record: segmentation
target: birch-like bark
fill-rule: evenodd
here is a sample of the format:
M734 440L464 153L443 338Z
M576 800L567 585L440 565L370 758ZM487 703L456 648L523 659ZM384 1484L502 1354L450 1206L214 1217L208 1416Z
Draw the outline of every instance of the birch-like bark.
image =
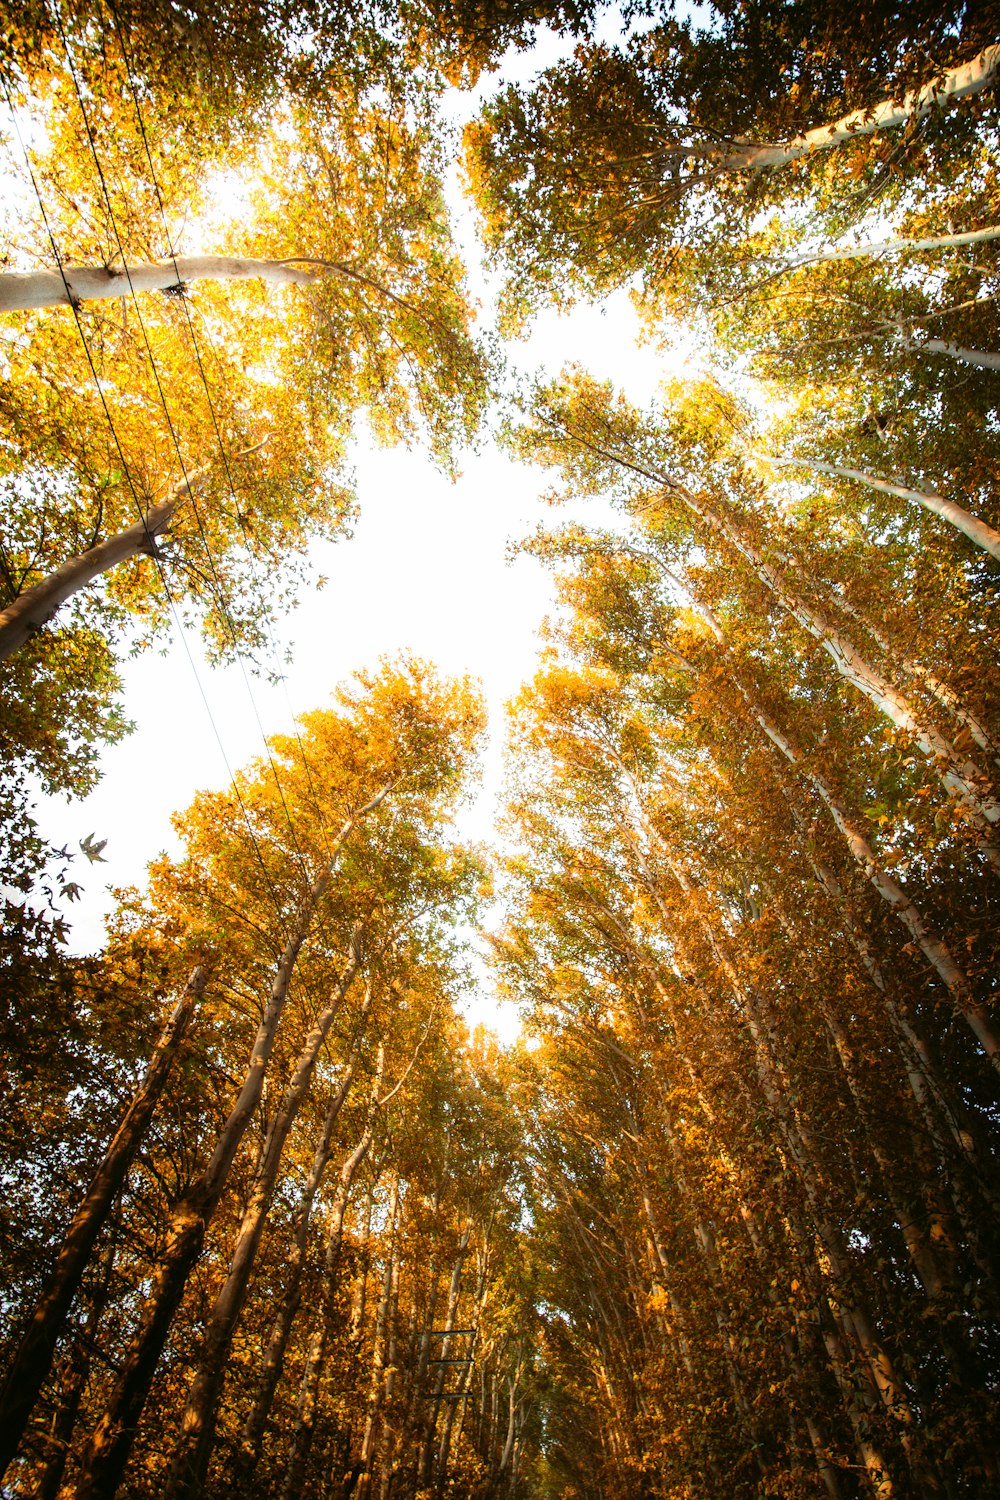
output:
M961 346L952 342L936 339L921 339L914 345L918 350L943 354L957 361L976 368L996 371L1000 371L1000 354Z
M794 270L808 265L871 257L887 253L904 252L918 252L963 246L1000 239L1000 226L990 226L980 230L916 239L898 238L880 243L873 243L830 249L797 257L782 264L781 270Z
M132 264L120 270L97 266L63 266L60 271L7 272L0 275L0 312L22 311L60 305L73 306L85 301L124 298L140 292L182 293L189 283L200 280L260 279L271 285L306 284L318 280L318 273L295 258L276 260L231 256L182 256L158 262Z
M888 1464L872 1436L870 1419L863 1407L864 1382L858 1379L852 1359L844 1343L844 1337L829 1298L824 1296L821 1306L821 1330L828 1362L841 1393L842 1399L854 1436L855 1444L875 1500L893 1500L897 1493ZM828 1316L822 1317L823 1306Z
M200 487L211 467L207 465L194 471L172 488L166 499L149 509L144 519L70 559L37 584L23 591L0 614L0 660L5 659L45 626L65 602L86 585L121 563L141 554L154 554L156 538L166 530L180 504Z
M739 521L660 470L606 448L568 429L568 435L596 454L660 486L733 547L788 612L823 647L841 676L860 692L895 726L913 737L944 789L964 806L980 837L984 854L1000 870L1000 848L989 840L991 825L1000 821L1000 801L989 791L988 780L973 760L956 749L934 725L926 723L906 698L860 652L843 629L792 589L778 568L767 561Z
M237 1231L229 1272L218 1294L206 1326L199 1365L192 1384L163 1493L165 1500L184 1500L201 1494L207 1473L231 1341L249 1289L249 1284L273 1195L285 1143L309 1089L322 1045L360 966L360 931L356 929L351 939L350 956L330 1000L310 1029L282 1098L268 1128L255 1179ZM353 1063L338 1094L341 1105L348 1091L353 1073ZM366 994L363 1015L371 1008L370 987Z
M986 1008L975 1001L969 981L943 940L926 921L916 906L890 874L880 864L874 852L825 778L809 764L788 735L779 728L759 706L749 689L731 672L731 679L746 702L753 717L775 747L813 786L830 813L852 856L878 894L890 907L944 982L958 1010L973 1032L993 1066L1000 1072L1000 1040ZM723 649L728 649L721 631L716 624L713 634Z
M932 81L904 95L900 101L885 99L873 106L852 111L833 122L807 131L782 144L755 145L736 141L721 144L693 143L671 148L670 154L704 159L726 170L744 170L779 167L817 152L837 147L860 135L868 135L924 117L947 103L974 95L993 83L1000 68L1000 46L989 46L968 63L943 71Z
M928 693L936 699L962 729L966 730L971 738L996 764L1000 766L1000 746L979 718L949 685L941 679L929 668L909 657L890 641L882 629L869 615L841 593L838 597L838 606L850 617L859 622L885 654L895 659L906 674L916 679Z
M199 491L213 466L209 463L194 470L172 488L166 498L148 510L143 520L68 560L36 585L22 591L0 614L0 660L5 659L47 624L63 604L86 585L121 563L141 554L158 556L156 541L166 533L180 505ZM232 461L249 456L264 444L258 444L232 455Z
M0 1478L15 1455L39 1393L51 1368L55 1348L97 1239L139 1149L206 984L206 971L200 966L194 969L163 1031L149 1065L67 1231L54 1268L33 1313L9 1370L0 1401Z
M974 999L969 981L944 942L931 927L894 878L882 867L873 850L826 779L805 761L803 754L787 734L768 717L738 681L737 686L747 702L752 716L781 755L807 779L829 811L853 858L881 898L887 903L943 981L956 1007L976 1037L994 1068L1000 1071L1000 1040L986 1009Z
M204 1173L174 1209L167 1232L164 1254L154 1273L137 1330L127 1350L107 1406L85 1448L77 1481L76 1500L114 1495L124 1472L159 1359L190 1275L200 1255L205 1234L225 1188L235 1156L257 1108L294 968L319 906L335 874L343 846L358 822L388 797L392 786L386 786L346 820L330 846L328 863L300 907L276 969L269 997L260 1021L240 1091L224 1125Z
M854 480L878 491L918 504L947 521L978 546L1000 561L1000 533L954 502L947 499L935 491L910 487L871 475L863 471L799 457L777 457L770 455L759 455L774 466L799 466L828 476ZM996 366L1000 369L1000 355Z
M281 1375L292 1326L300 1305L311 1214L332 1150L334 1128L354 1078L371 1000L371 991L369 986L352 1049L339 1084L331 1099L296 1216L295 1235L290 1251L287 1280L272 1327L253 1403L242 1430L243 1460L240 1467L241 1489L251 1483L260 1455L265 1427Z
M791 590L782 576L730 520L685 492L687 503L730 541L796 621L821 644L841 676L860 692L897 728L911 735L939 779L942 787L965 807L981 836L1000 819L1000 801L989 791L987 779L977 765L953 746L933 725L927 724L909 701L864 656L847 635L834 622ZM1000 848L984 840L982 847L993 866L1000 869Z

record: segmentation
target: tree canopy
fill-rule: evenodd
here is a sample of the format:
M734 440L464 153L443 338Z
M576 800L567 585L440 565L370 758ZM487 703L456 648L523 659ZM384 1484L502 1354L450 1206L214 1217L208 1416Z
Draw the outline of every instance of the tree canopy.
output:
M58 1499L264 1497L268 1500L975 1500L997 1493L1000 822L997 89L1000 45L996 5L836 7L807 0L714 0L705 6L435 3L150 5L143 0L13 5L0 54L7 112L0 380L0 873L4 1123L0 1138L0 1471L4 1495ZM31 807L39 792L83 797L101 774L101 752L130 731L122 665L185 620L201 628L209 658L276 674L273 626L309 585L316 541L349 542L359 506L349 455L360 438L422 446L448 475L479 440L549 483L550 520L513 544L547 569L555 592L534 675L509 705L504 810L491 846L462 836L489 727L480 688L404 651L356 675L173 820L180 850L154 858L142 888L119 890L101 950L75 955L68 934L83 861L104 864L102 836L54 848ZM645 405L605 378L599 358L514 381L502 345L533 313L628 290L666 377ZM500 298L482 319L452 225L458 99L467 104L463 164ZM523 1032L507 1047L468 1017L486 995L517 1006ZM502 69L546 32L562 58L517 84ZM699 351L681 372L672 354L682 336Z

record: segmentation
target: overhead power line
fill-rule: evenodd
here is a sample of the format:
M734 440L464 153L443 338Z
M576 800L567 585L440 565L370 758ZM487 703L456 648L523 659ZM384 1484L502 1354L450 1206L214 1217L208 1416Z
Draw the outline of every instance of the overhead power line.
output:
M182 295L181 300L194 354L207 402L238 524L243 536L255 589L260 588L253 548L244 520L222 435L188 299ZM168 224L163 196L153 159L125 36L114 0L105 0L116 31L139 129L162 224L169 257L177 273L178 285L182 280L177 265L177 256ZM282 687L315 810L320 813L319 803L310 763L288 692L286 679L281 667L280 653L272 630L269 612L265 609L262 614L275 667L275 675ZM324 821L320 816L320 827L327 852L332 856ZM277 773L272 761L272 768L280 791Z
M70 296L61 254L57 245L43 198L6 80L4 80L4 92L16 134L42 218L55 263L64 282L78 333L99 398L105 419L141 524L146 525L146 514L139 496L114 423L83 327L76 301ZM262 870L280 928L284 929L284 918L280 902L257 839L248 812L228 758L224 743L204 685L199 674L170 586L154 546L151 556L179 636L192 671L217 744L240 807L255 854Z

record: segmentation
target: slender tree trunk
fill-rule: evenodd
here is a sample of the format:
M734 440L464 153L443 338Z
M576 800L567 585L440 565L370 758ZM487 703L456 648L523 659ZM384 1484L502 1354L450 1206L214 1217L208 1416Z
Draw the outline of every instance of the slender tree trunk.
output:
M461 1277L470 1241L472 1226L471 1221L463 1231L460 1239L456 1258L453 1264L445 1322L446 1334L440 1339L441 1359L459 1357L450 1354L453 1334L457 1321L461 1294ZM457 1401L447 1400L438 1449L435 1479L438 1487L444 1489L452 1429ZM446 1365L441 1365L435 1392L435 1420L444 1391ZM471 1356L472 1350L466 1345L467 1354ZM473 1345L474 1350L475 1335L472 1335Z
M398 1250L398 1228L401 1202L399 1173L393 1176L387 1223L388 1240L381 1292L376 1311L374 1336L365 1425L360 1454L361 1471L358 1482L359 1494L365 1500L369 1500L372 1491L376 1427L383 1405L389 1316ZM292 1500L292 1496L286 1493L282 1500Z
M989 1285L995 1282L995 1258L983 1243L982 1224L992 1222L999 1206L989 1175L989 1150L977 1142L961 1104L950 1098L940 1070L926 1043L902 1008L887 990L885 977L872 957L867 938L850 909L848 898L834 872L820 859L810 853L810 863L818 880L830 897L852 945L859 954L882 1001L894 1035L930 1155L922 1174L928 1186L932 1243L940 1247L952 1265L956 1257L955 1225L960 1226L967 1248ZM939 1198L933 1187L938 1171L946 1187L946 1198Z
M468 1418L473 1380L477 1372L476 1355L479 1348L479 1332L490 1291L489 1275L491 1267L491 1238L495 1221L497 1204L493 1207L488 1224L483 1228L482 1239L477 1254L477 1278L473 1312L469 1320L473 1331L466 1349L469 1362L464 1368L461 1384L463 1399L457 1403L459 1408L457 1430L453 1430L453 1441L457 1443L460 1439ZM478 1369L482 1369L483 1360L480 1360ZM470 1444L475 1441L470 1434Z
M341 850L357 823L387 797L391 788L385 787L346 820L332 844L327 867L310 888L279 961L268 1000L259 1025L240 1092L219 1137L211 1159L200 1179L174 1209L168 1230L163 1258L155 1270L138 1328L127 1351L107 1407L95 1429L83 1455L75 1500L103 1500L114 1495L123 1475L158 1362L189 1277L201 1253L205 1233L224 1190L234 1158L258 1105L294 967L320 904L335 874Z
M179 505L198 488L210 470L210 465L194 471L172 489L165 500L150 508L144 520L109 538L66 562L39 583L23 591L0 614L0 660L6 659L48 623L63 604L87 584L119 564L135 556L153 551L156 538L167 529Z
M116 1247L112 1244L109 1251L100 1284L95 1288L82 1336L75 1339L62 1373L59 1407L48 1438L49 1456L38 1479L34 1493L38 1500L56 1500L70 1453L72 1437L87 1384L92 1362L91 1350L96 1347L96 1339L103 1311L108 1301Z
M925 920L916 906L890 874L880 864L873 850L825 778L811 766L789 736L776 725L757 703L753 694L731 670L730 678L748 705L751 715L771 742L791 765L797 769L814 788L829 811L853 858L882 899L888 904L944 982L959 1012L967 1022L994 1067L1000 1072L1000 1040L987 1009L974 999L969 981L944 942ZM717 628L714 637L728 651L724 637Z
M297 1409L283 1491L283 1500L294 1500L301 1494L312 1443L320 1386L326 1355L328 1327L336 1286L343 1235L343 1227L353 1181L371 1146L384 1069L384 1047L380 1045L364 1131L356 1147L343 1163L332 1208L320 1291L314 1307L314 1330L310 1340L301 1381Z
M271 285L306 284L317 280L317 273L306 268L303 260L275 260L220 256L182 257L156 263L132 264L118 271L102 267L65 265L60 271L12 272L0 273L0 312L34 309L59 305L72 306L85 301L124 298L140 292L182 292L189 283L197 280L260 279Z
M769 463L780 466L800 466L829 476L854 480L874 489L917 504L940 516L1000 562L1000 533L953 502L946 499L937 492L908 487L893 481L888 481L855 469L797 457L777 457L770 455L761 455ZM996 368L1000 368L1000 356L990 357L997 359Z
M989 46L968 63L941 72L935 79L897 101L886 99L873 106L852 111L833 122L807 131L783 144L752 145L733 141L719 145L700 143L671 148L671 155L688 155L704 159L726 170L744 170L779 167L814 153L843 145L858 136L873 134L879 130L893 128L927 115L948 102L970 96L991 85L1000 67L1000 46Z
M5 659L46 625L66 601L88 584L122 562L139 555L157 555L156 542L168 529L179 506L201 488L212 467L209 463L192 471L176 484L165 499L149 509L144 519L70 559L37 584L21 592L0 614L0 660ZM246 457L263 445L259 444L232 455L233 460Z
M825 1297L826 1317L822 1317L822 1334L827 1353L829 1366L840 1389L844 1406L853 1431L855 1444L875 1500L894 1500L897 1492L888 1464L872 1435L870 1417L863 1404L864 1381L859 1379L844 1340L834 1311Z
M1000 765L1000 747L979 718L948 684L943 681L930 669L906 656L896 645L889 640L881 628L866 611L862 610L842 593L838 598L838 606L850 617L859 622L886 655L897 660L904 672L913 677L951 714L955 721L990 758L995 764Z
M898 883L880 864L874 852L825 778L807 763L801 752L788 736L757 705L744 687L736 683L748 704L751 714L771 742L791 765L797 768L814 788L829 811L852 856L879 895L889 906L943 981L958 1011L964 1018L994 1067L1000 1072L1000 1041L986 1008L974 999L968 978L960 968L943 940L934 931Z
M924 1219L924 1204L911 1176L903 1171L897 1156L891 1156L883 1143L881 1129L847 1029L833 1005L822 975L814 967L809 957L808 941L783 911L781 901L765 880L761 884L788 943L790 954L798 954L812 980L817 1007L822 1016L839 1062L862 1129L866 1136L914 1270L930 1303L938 1303L951 1285L951 1264L942 1264ZM907 1145L903 1155L909 1160L921 1150L915 1131L906 1129ZM962 1369L956 1369L956 1378L963 1379Z
M591 441L567 428L567 434L593 452L657 484L683 504L712 531L725 540L746 561L763 584L802 627L822 645L840 675L867 698L895 727L911 735L946 791L965 806L982 842L984 852L996 869L1000 869L1000 848L990 841L991 825L1000 821L1000 801L989 790L988 779L968 756L958 751L932 724L927 724L904 696L872 666L841 628L789 586L779 569L768 562L739 520L667 474ZM718 640L722 635L714 618L700 610ZM995 50L1000 65L1000 45Z
M893 252L918 252L969 245L994 240L1000 238L1000 226L990 226L979 230L920 239L898 238L881 243L856 245L841 248L833 247L828 250L798 257L784 263L781 269L790 270L813 264L842 261L858 258L865 258Z
M250 1484L259 1460L264 1431L284 1365L284 1359L293 1322L300 1305L311 1214L316 1195L321 1185L332 1149L333 1131L353 1080L363 1038L363 1023L367 1016L371 993L368 989L362 1019L343 1077L331 1100L309 1174L304 1187L296 1219L295 1237L291 1249L287 1281L271 1331L252 1407L242 1429L243 1462L240 1469L240 1490Z
M760 1085L805 1189L816 1232L844 1307L845 1317L852 1328L884 1409L895 1425L902 1444L910 1457L909 1433L913 1418L905 1390L886 1350L875 1331L871 1317L858 1296L848 1290L853 1286L842 1236L826 1210L822 1158L812 1132L800 1112L789 1105L789 1079L775 1053L778 1042L777 1030L753 991L742 986L735 969L719 945L711 925L697 909L690 883L680 866L670 866L693 908L693 912L728 980L753 1038Z
M912 736L946 791L967 807L978 829L986 830L1000 819L1000 801L988 791L988 781L975 763L958 751L933 725L927 725L905 697L870 664L845 633L818 610L789 590L780 574L765 561L756 548L731 521L690 496L689 502L739 550L760 578L804 629L819 641L842 677L858 690L897 728ZM1000 849L989 843L983 849L995 866L1000 869Z
M309 1032L277 1110L270 1123L249 1200L239 1223L229 1271L207 1322L198 1369L192 1383L164 1490L164 1500L187 1500L202 1493L208 1467L230 1345L248 1291L250 1279L273 1196L285 1143L308 1091L319 1054L334 1019L358 971L360 932L356 930L352 937L350 957L330 1001ZM371 1006L370 987L366 995L364 1015ZM353 1065L346 1080L349 1088Z
M135 1094L67 1232L55 1266L31 1318L8 1374L0 1401L0 1476L5 1471L17 1450L41 1388L51 1368L55 1348L98 1237L138 1151L206 983L206 970L198 966L192 973L156 1047L145 1076Z
M943 354L957 361L976 368L996 371L1000 371L1000 354L992 352L968 348L948 341L933 339L920 339L915 346L918 350Z
M425 1436L421 1448L417 1471L417 1485L421 1490L433 1482L434 1442L445 1384L446 1364L438 1364L425 1425ZM451 1358L450 1349L455 1326L461 1283L461 1273L471 1234L471 1223L462 1234L458 1253L452 1267L444 1325L434 1343L440 1352L431 1363Z
M388 1500L393 1477L393 1464L396 1448L396 1389L398 1370L398 1313L400 1271L401 1271L399 1250L391 1257L391 1273L387 1322L388 1327L382 1397L383 1405L381 1432L377 1446L376 1466L379 1477L379 1500Z

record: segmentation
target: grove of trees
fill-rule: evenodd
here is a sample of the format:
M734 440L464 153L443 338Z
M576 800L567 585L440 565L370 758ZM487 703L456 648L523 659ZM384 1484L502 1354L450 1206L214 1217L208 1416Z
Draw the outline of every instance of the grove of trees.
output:
M5 189L0 382L0 967L0 1492L5 1496L423 1500L971 1500L1000 1495L1000 1012L1000 489L1000 6L729 0L616 8L564 3L17 0L2 30ZM509 707L506 806L493 849L464 841L454 819L474 795L487 724L481 691L403 649L343 684L231 780L174 816L182 852L153 861L143 890L119 890L102 951L76 954L70 928L79 864L104 846L54 847L34 807L40 794L85 795L130 724L121 666L181 623L201 630L209 659L272 673L275 623L311 583L311 545L348 536L359 506L348 457L358 433L423 447L447 473L483 434L551 485L552 523L515 543L551 571L555 596L535 676ZM644 406L579 364L514 381L503 351L538 311L628 292L663 363L685 329L701 360ZM499 296L491 329L470 295L448 208L457 155ZM523 1035L508 1048L462 1014L484 976L475 931L485 932L493 985L520 1008ZM504 82L504 61L546 33L563 51L527 83Z

